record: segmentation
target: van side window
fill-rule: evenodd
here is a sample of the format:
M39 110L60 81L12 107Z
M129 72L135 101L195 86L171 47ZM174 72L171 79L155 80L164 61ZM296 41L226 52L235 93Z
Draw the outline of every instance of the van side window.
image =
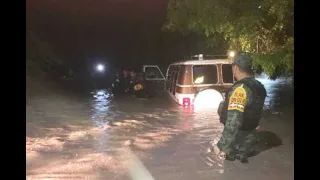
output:
M170 81L172 80L173 70L174 70L174 66L170 66L169 69L167 76L167 80Z
M181 66L180 69L179 73L178 82L176 83L180 84L184 84L185 77L189 75L186 75L191 72L186 72L186 66Z
M175 94L177 81L178 79L180 68L180 66L176 66L174 69L172 83L173 88L172 86L172 92L174 96Z
M192 69L193 73L193 83L196 84L217 84L218 80L218 75L217 66L215 65L209 64L211 65L194 65Z
M222 64L222 77L223 83L234 83L234 79L232 69L232 65L230 64Z
M172 82L173 80L174 70L176 66L173 65L169 67L169 72L168 70L166 85L166 89L171 92L172 88L172 86L173 82Z
M175 78L174 81L177 82L180 70L180 66L176 66L175 71L174 69L174 74Z

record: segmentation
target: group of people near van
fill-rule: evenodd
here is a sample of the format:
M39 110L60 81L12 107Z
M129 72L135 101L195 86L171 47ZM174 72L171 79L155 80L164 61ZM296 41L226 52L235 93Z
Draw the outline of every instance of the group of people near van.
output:
M139 98L147 98L151 96L151 88L149 84L145 79L145 77L144 73L140 73L138 74L133 70L130 71L125 69L120 72L122 73L118 72L116 74L116 76L112 84L112 90L113 94L119 95L120 94L130 94L134 95Z

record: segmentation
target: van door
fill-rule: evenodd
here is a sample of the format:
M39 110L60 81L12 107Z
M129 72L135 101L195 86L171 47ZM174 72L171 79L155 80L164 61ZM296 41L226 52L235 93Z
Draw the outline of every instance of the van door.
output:
M176 68L174 70L173 79L171 92L174 96L176 91L176 86L180 71L180 66L176 66Z
M167 92L171 92L173 80L174 68L176 67L175 65L171 65L171 67L170 65L167 71L166 79L165 88Z
M142 69L145 74L145 79L153 84L153 86L158 90L162 90L163 92L165 85L165 78L159 67L156 65L144 65Z

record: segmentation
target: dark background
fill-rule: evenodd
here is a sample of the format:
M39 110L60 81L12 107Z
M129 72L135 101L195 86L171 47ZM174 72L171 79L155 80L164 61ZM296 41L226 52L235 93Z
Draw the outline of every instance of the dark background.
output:
M74 70L80 72L84 70L91 70L95 64L99 62L106 63L110 70L116 68L132 68L138 71L142 64L157 64L164 68L172 61L182 60L184 56L193 51L188 45L190 41L196 42L196 38L193 34L186 37L177 33L169 33L162 32L161 27L165 21L167 0L67 0L69 1L55 0L48 1L40 0L27 0L27 23L37 35L42 40L50 43L56 53Z

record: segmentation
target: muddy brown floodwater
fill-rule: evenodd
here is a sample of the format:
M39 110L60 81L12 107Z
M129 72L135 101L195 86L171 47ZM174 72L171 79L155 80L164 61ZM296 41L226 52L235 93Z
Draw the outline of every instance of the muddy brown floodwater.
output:
M261 122L262 148L260 153L250 158L248 164L242 164L238 162L230 162L221 160L213 155L210 148L213 141L219 139L223 127L219 122L217 113L213 111L197 111L183 108L175 104L168 96L164 94L153 99L145 100L129 97L114 97L106 91L100 96L96 97L92 93L85 96L64 97L56 95L37 97L28 100L27 108L26 161L27 165L26 174L27 179L66 179L123 180L131 179L138 180L205 180L214 179L243 180L293 180L293 168L294 164L293 153L293 93L292 86L285 80L272 81L260 79L265 85L268 94L264 116Z

